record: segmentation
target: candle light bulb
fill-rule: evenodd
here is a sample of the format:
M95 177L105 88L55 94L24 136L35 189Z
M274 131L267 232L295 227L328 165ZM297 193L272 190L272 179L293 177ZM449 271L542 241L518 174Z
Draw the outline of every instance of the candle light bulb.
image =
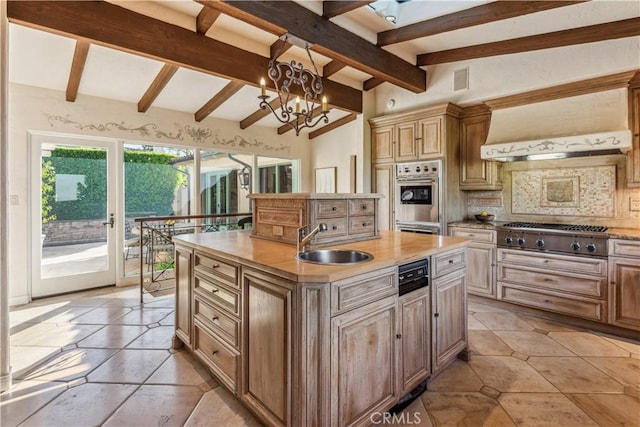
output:
M297 96L295 100L295 111L296 113L300 113L300 98Z
M266 79L262 78L260 80L261 96L265 96L266 94L265 80Z
M321 111L324 112L328 111L327 106L327 100L326 96L323 96L322 98Z

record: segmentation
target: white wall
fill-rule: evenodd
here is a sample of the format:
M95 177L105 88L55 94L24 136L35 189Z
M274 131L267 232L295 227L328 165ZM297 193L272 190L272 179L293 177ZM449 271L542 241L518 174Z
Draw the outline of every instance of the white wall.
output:
M312 170L310 163L310 149L306 137L291 135L277 135L276 130L255 126L242 131L236 122L208 118L199 123L194 121L192 114L156 108L152 108L146 113L138 113L136 104L80 95L75 103L66 102L64 92L16 84L11 84L9 88L9 194L18 198L18 204L9 206L8 222L11 228L9 239L9 262L10 305L28 303L30 264L29 227L31 215L28 204L30 192L29 184L28 131L88 136L118 140L203 148L237 152L244 152L276 157L300 159L300 171ZM301 176L301 191L309 191L312 184L309 173Z

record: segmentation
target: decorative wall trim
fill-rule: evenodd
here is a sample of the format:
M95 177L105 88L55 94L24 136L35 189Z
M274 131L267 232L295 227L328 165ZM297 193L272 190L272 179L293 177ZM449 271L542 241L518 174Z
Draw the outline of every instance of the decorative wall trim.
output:
M265 143L256 139L249 140L237 134L228 140L220 136L220 131L209 128L193 127L189 125L177 126L173 129L163 129L160 125L153 123L146 123L138 126L120 122L90 123L84 124L72 119L70 113L65 116L44 114L52 128L70 127L82 131L112 132L117 131L124 132L141 137L155 137L160 143L164 140L186 142L192 142L196 145L209 145L249 149L258 149L264 151L289 153L292 147L282 144L278 146Z

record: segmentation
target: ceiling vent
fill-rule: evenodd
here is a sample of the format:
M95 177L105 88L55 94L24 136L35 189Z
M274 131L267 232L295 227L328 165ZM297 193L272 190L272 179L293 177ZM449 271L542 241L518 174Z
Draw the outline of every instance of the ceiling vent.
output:
M469 67L454 71L453 76L453 91L465 90L469 88Z

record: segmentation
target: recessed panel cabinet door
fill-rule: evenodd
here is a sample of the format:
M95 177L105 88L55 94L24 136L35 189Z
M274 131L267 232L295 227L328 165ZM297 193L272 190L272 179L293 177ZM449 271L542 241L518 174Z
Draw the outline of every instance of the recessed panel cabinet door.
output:
M467 337L466 294L465 269L462 269L433 280L432 301L432 349L433 353L432 370L434 374L448 364L459 353L466 348Z
M431 346L430 337L430 318L429 287L425 287L400 297L399 301L401 321L401 351L399 372L401 384L401 396L409 392L430 374L431 361L430 350Z
M640 330L640 259L616 257L609 257L610 276L609 299L609 323L622 327L631 329Z
M191 282L192 266L192 250L175 245L175 272L176 278L175 299L176 303L175 310L175 323L176 335L185 345L190 346L191 342L192 317L191 308L192 280Z
M372 129L372 159L373 163L379 163L394 162L394 136L395 126L386 126L384 127L376 128Z
M331 386L332 393L331 400L332 425L347 426L371 425L370 414L383 411L394 405L398 398L396 366L397 354L397 298L393 296L334 317L331 322L331 371L332 375Z

